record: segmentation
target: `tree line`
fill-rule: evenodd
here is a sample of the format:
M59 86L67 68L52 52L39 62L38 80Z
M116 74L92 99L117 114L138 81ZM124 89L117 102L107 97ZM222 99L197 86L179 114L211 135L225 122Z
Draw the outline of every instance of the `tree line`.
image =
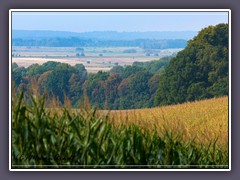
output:
M135 63L131 66L121 67L123 66L115 66L108 72L104 72L100 71L95 74L88 73L82 64L76 64L75 66L71 66L68 64L57 62L47 62L41 65L35 64L32 65L27 68L20 67L14 62L12 66L12 77L17 88L20 89L24 88L26 90L31 89L34 80L41 94L46 93L51 96L54 95L63 103L66 95L76 108L84 100L84 96L87 96L91 105L101 109L107 108L112 109L124 109L148 107L152 107L153 105L154 94L157 88L159 76L163 71L164 66L169 62L170 57L166 57L159 60L146 63Z
M15 87L19 89L25 88L27 90L35 82L39 87L40 93L47 93L50 97L54 96L58 98L61 103L67 97L76 108L87 96L91 105L100 109L122 109L145 108L163 105L173 104L221 96L228 95L228 24L220 24L215 26L210 26L201 30L196 37L189 41L186 48L178 53L175 57L166 57L159 60L144 63L134 62L132 66L115 66L108 72L104 72L100 71L95 74L88 73L82 64L71 66L67 64L56 62L47 62L42 65L34 64L27 68L19 67L16 63L12 64L12 77L15 83Z
M179 48L183 48L186 46L187 42L186 40L180 39L165 39L160 40L148 39L126 40L111 40L89 39L83 39L75 37L70 37L68 38L53 38L35 39L31 39L13 38L12 43L13 46L37 46L58 47L109 47L138 47L146 49L160 49Z

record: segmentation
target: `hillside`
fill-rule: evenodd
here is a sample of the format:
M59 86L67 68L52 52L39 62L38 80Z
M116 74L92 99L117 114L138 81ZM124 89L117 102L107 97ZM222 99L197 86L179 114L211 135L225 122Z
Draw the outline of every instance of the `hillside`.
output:
M215 97L226 95L228 95L228 72L229 57L228 46L229 39L228 34L228 24L219 24L215 26L210 26L200 31L198 35L188 42L188 44L186 48L178 53L177 56L171 59L169 65L165 70L165 74L161 76L159 86L155 98L155 105L162 105L180 103L187 101L191 101Z
M143 128L153 129L157 128L159 133L164 132L164 128L165 128L174 135L172 136L183 135L185 142L195 137L195 141L199 143L208 144L212 139L218 138L217 144L224 147L228 147L228 97L223 97L204 100L193 102L187 102L182 104L165 106L153 108L140 109L130 110L121 110L109 111L111 120L112 119L114 124L135 124ZM103 111L106 113L107 111Z

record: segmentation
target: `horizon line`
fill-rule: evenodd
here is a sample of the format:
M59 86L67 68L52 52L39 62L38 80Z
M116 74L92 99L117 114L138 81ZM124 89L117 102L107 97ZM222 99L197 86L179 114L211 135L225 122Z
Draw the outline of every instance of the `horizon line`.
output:
M173 30L157 31L158 30L148 31L124 31L108 30L101 30L85 31L80 31L82 32L76 31L72 31L56 30L49 30L43 29L45 30L35 29L11 29L14 31L45 31L60 32L64 32L79 33L97 32L110 32L125 33L137 33L152 32L190 32L188 31L193 32L197 32L200 30L179 30L181 31Z

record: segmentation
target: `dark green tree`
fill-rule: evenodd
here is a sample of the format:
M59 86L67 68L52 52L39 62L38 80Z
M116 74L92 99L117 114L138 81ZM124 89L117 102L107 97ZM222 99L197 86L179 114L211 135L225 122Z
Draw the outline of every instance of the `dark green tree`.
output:
M219 25L206 27L201 31L199 33L194 39L189 41L187 46L184 50L179 52L175 57L171 59L169 64L165 70L165 73L160 78L159 88L158 89L154 101L156 105L162 105L180 103L187 101L191 101L214 97L226 95L228 94L228 24L217 24Z
M69 84L69 80L74 72L74 74L77 74L77 69L67 64L62 63L58 65L57 65L55 69L47 76L46 83L46 88L49 95L53 94L57 97L58 97L61 102L65 101L64 100L64 93L67 94L69 93L70 89Z

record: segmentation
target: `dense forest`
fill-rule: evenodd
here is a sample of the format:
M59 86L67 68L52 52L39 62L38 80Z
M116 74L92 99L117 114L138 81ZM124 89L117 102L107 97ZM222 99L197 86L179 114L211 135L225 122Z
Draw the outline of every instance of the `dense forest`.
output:
M120 109L143 108L169 104L181 103L187 101L192 101L220 96L228 95L228 24L221 24L214 26L210 26L200 31L198 35L188 42L186 48L178 53L176 57L166 57L159 60L144 63L136 62L131 66L121 67L123 66L115 66L108 72L104 72L100 71L95 74L89 74L81 63L74 66L56 62L47 62L42 65L34 64L27 68L19 67L16 63L12 64L12 78L15 84L16 89L32 89L30 87L37 85L40 93L47 93L49 97L56 97L62 103L67 97L75 108L80 106L87 98L91 105L100 109Z
M189 41L187 47L182 51L177 54L177 56L172 58L168 67L167 67L164 75L160 77L160 82L159 87L156 94L155 101L155 105L163 105L177 103L181 103L187 101L191 101L209 98L226 95L228 94L228 61L229 57L228 50L228 24L220 24L215 26L210 26L202 30L194 39Z
M15 62L12 66L13 70L12 76L16 86L20 89L24 88L26 90L30 89L34 85L38 85L41 94L45 92L50 96L55 95L62 104L66 95L76 108L83 100L85 95L88 97L91 105L98 108L122 109L135 108L149 107L153 106L154 92L155 94L159 81L160 74L163 72L163 67L169 62L170 56L159 60L146 63L135 63L131 66L121 67L123 66L116 66L111 69L110 72L104 72L100 71L95 74L88 74L84 66L80 64L73 66L64 63L54 62L50 61L42 65L34 64L27 68L19 67Z

